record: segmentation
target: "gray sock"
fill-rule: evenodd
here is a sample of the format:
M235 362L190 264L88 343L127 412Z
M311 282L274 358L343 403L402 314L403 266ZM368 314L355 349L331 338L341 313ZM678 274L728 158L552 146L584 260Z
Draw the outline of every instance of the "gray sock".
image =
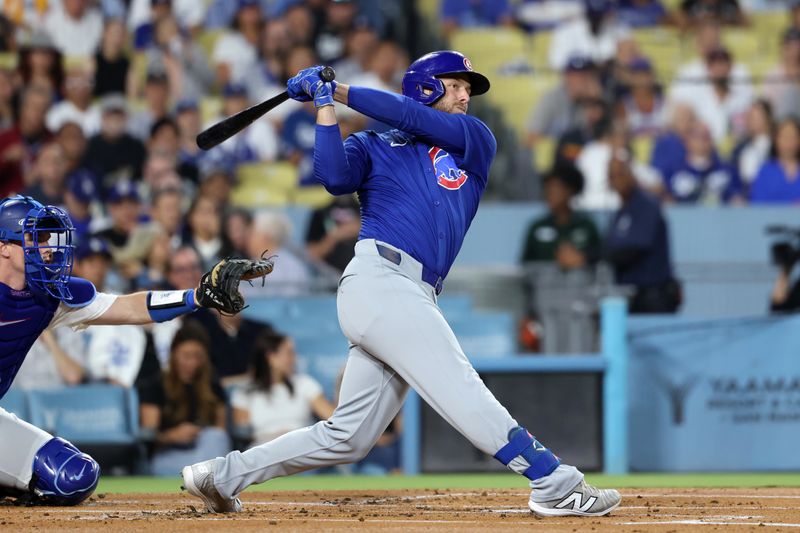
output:
M576 468L570 465L560 464L552 473L546 476L530 482L530 486L533 490L531 497L532 500L538 503L559 499L565 496L579 483L583 480L583 474Z

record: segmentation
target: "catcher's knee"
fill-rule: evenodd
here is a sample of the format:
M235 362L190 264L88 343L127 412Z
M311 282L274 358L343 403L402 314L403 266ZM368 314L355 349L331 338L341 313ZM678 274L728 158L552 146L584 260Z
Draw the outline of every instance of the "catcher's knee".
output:
M36 453L33 463L33 473L30 488L34 495L40 500L47 503L57 505L77 505L90 496L94 491L98 483L100 474L100 468L96 461L88 455L79 451L74 445L67 441L56 437L45 443Z

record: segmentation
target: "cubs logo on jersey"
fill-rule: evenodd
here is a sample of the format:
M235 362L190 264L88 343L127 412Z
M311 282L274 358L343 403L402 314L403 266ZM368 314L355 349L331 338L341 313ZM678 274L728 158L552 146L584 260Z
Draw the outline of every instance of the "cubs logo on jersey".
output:
M429 150L429 156L432 162L436 178L439 185L449 190L458 190L467 181L468 177L465 171L458 168L452 156L447 152L438 147L431 147Z

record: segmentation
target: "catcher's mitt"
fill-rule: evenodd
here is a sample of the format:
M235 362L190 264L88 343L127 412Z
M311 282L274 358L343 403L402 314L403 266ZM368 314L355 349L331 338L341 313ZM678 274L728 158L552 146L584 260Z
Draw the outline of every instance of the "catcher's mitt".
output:
M272 272L274 265L273 258L263 258L258 260L238 259L224 259L217 263L210 271L203 275L195 298L198 304L207 308L214 308L225 314L237 314L245 308L244 299L238 289L239 281L244 280L249 280L265 276Z

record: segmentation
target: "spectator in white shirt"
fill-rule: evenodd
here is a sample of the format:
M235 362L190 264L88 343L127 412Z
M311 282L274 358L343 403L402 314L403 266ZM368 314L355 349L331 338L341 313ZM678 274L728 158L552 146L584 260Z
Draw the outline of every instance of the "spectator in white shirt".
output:
M232 29L218 39L213 50L211 60L216 70L218 85L224 85L231 82L236 83L242 83L257 60L257 49L259 45L262 22L262 15L259 0L238 0L239 7L232 25Z
M295 373L295 352L293 339L275 332L266 332L253 345L251 369L252 380L246 387L234 391L231 399L234 423L238 433L249 433L255 446L268 442L290 431L307 426L312 420L312 415L323 421L333 414L334 407L324 395L320 384L308 375Z
M625 122L618 120L610 124L600 138L585 145L576 161L577 168L585 175L585 185L583 191L573 199L573 207L586 210L609 210L619 208L621 201L618 193L613 190L609 183L609 164L615 154L626 154L630 154L630 130ZM659 175L653 168L635 161L630 161L631 169L640 186L647 189L653 189L659 186Z
M74 61L66 70L63 90L65 99L51 107L46 116L46 125L50 131L56 131L67 122L75 122L80 124L85 136L90 137L100 131L101 112L97 106L92 105L94 82L94 62L87 57L80 61Z
M685 103L691 105L699 119L709 127L715 142L720 142L728 136L741 134L745 131L746 115L753 98L752 88L749 81L738 79L733 75L733 61L731 55L727 49L721 47L711 50L705 57L705 76L700 78L675 80L669 95L669 101Z
M89 0L63 0L60 5L54 5L45 17L44 28L53 39L55 47L65 55L86 56L93 56L97 50L101 40L103 29L102 13L97 9L89 6Z
M723 48L720 26L715 21L698 23L695 29L695 42L697 58L679 67L668 91L668 99L674 102L689 102L693 97L692 93L697 86L706 82L707 87L711 85L708 81L710 75L706 58L713 52ZM748 101L752 100L752 89L750 73L746 66L736 62L731 56L731 64L729 76L731 89L738 94L749 95L745 97ZM712 133L717 141L716 132L712 126Z
M613 19L614 4L608 0L584 0L585 16L557 27L553 34L549 52L549 63L552 69L563 70L570 58L577 55L588 56L599 66L614 58L617 48L617 42L628 33L627 29L617 24Z
M133 32L141 26L154 22L153 11L158 7L168 3L171 12L182 29L195 34L200 28L206 12L206 4L209 2L194 0L130 0L129 7L127 22L128 29Z
M792 114L797 114L800 107L800 28L792 27L785 31L781 39L782 43L780 61L764 78L762 92L764 97L768 99L774 108L776 118L780 120Z

